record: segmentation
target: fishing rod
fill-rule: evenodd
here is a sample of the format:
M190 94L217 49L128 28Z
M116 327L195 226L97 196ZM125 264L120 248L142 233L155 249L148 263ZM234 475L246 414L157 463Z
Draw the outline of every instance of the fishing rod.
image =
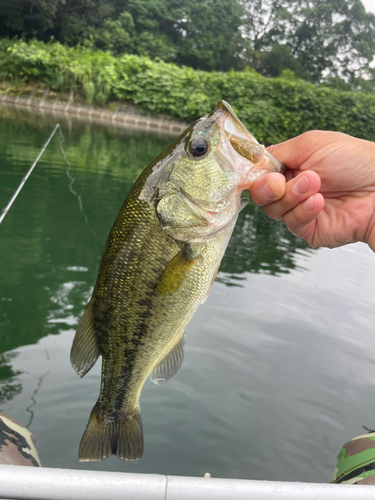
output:
M4 208L0 217L0 225L11 207L22 188L31 174L33 170L49 143L52 139L55 133L60 126L60 124L56 124L55 128L54 129L49 137L47 141L41 150L38 156L29 170L25 176L22 180L20 184L7 206Z

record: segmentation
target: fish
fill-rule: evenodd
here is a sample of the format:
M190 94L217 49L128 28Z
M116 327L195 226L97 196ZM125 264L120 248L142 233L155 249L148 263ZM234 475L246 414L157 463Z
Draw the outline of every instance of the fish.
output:
M71 349L71 364L82 378L102 356L101 383L99 397L92 411L79 447L79 461L98 461L113 455L128 461L137 461L142 457L144 445L140 404L140 397L143 386L148 377L157 384L161 384L175 376L180 371L184 356L185 329L199 305L205 302L214 281L240 211L248 202L247 198L241 199L241 192L267 172L284 172L285 167L269 153L247 130L228 103L220 101L214 110L193 123L142 172L132 187L119 212L105 244L92 296L78 325Z

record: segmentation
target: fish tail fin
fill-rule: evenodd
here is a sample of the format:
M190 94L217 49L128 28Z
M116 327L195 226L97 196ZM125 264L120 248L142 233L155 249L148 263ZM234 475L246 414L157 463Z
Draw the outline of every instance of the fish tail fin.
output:
M97 461L105 459L111 455L115 455L123 460L132 461L137 461L142 457L143 451L143 434L141 414L138 407L130 416L125 414L111 418L103 416L97 403L93 409L79 447L79 461Z

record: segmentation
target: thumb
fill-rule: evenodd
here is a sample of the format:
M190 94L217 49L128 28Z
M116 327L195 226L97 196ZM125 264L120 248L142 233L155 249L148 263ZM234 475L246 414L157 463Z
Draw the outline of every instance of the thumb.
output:
M317 150L321 148L324 143L332 141L331 133L323 131L315 130L313 131L306 132L296 137L279 144L273 145L266 148L272 155L291 169L299 169Z

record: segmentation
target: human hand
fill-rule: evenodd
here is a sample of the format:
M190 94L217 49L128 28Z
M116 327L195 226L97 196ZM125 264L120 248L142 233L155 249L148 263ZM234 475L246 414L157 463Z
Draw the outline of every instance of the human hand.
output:
M269 217L283 221L294 235L305 239L312 247L322 246L332 248L358 241L366 242L375 252L375 143L355 138L338 132L310 131L283 143L267 148L274 156L289 168L285 176L275 173L267 174L252 184L249 191L254 202L263 206Z

